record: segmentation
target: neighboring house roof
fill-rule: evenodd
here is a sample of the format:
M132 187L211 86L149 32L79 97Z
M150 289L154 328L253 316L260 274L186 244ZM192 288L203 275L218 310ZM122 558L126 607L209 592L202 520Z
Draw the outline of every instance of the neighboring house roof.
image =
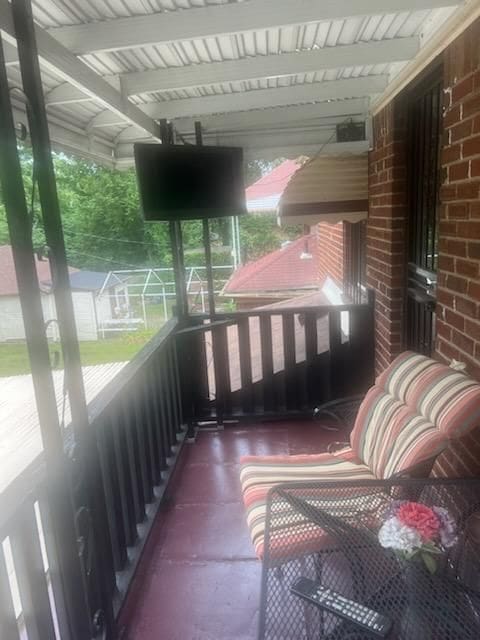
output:
M15 296L19 294L12 249L11 245L0 246L0 296ZM39 260L35 254L35 264L39 283L42 290L46 292L50 290L52 278L50 268L50 264L48 260ZM71 278L73 274L79 272L75 268L69 267Z
M18 295L18 287L11 245L4 245L0 247L0 296L14 296ZM102 272L84 270L78 270L69 266L70 280L71 288L75 290L92 291L99 291L104 284L109 274ZM38 279L42 290L46 292L51 290L52 278L49 261L47 260L39 260L35 255L35 261ZM112 275L106 287L121 283L121 278Z
M247 210L251 213L259 213L276 211L279 202L284 190L288 184L291 178L302 165L302 161L298 160L286 160L266 175L259 179L252 185L246 189Z
M70 274L70 282L71 288L76 290L95 291L100 290L104 284L109 274L102 272L84 270L80 270ZM114 282L109 282L107 286L112 286Z
M223 295L241 295L293 291L309 289L318 287L317 263L314 258L315 250L315 237L311 234L297 239L289 244L258 259L242 266L233 273L223 290Z
M11 245L0 246L0 296L14 296L18 295L18 287ZM42 261L35 256L35 262L38 279L41 284L51 280L50 264L48 260Z

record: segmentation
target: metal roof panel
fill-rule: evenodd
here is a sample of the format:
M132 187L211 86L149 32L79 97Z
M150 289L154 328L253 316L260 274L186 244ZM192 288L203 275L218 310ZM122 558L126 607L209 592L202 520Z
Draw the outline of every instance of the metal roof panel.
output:
M379 15L359 16L342 19L264 29L144 46L123 50L91 53L80 57L90 68L102 76L111 76L157 69L163 69L287 53L389 39L420 36L424 42L456 10L454 6L432 10L401 11ZM40 26L46 29L163 12L181 11L187 21L189 9L231 3L230 0L32 0L35 19ZM130 98L133 104L142 104L258 90L270 88L293 87L305 84L383 74L387 74L393 79L405 65L405 61L358 66L353 59L352 64L333 69L324 69L280 77L268 77L141 94ZM103 104L98 101L61 104L49 107L49 113L66 124L87 129L93 117L104 110ZM42 77L46 93L64 83L64 79L42 66ZM113 141L125 125L95 129L94 135L104 140ZM20 85L19 69L11 65L8 70L10 82Z

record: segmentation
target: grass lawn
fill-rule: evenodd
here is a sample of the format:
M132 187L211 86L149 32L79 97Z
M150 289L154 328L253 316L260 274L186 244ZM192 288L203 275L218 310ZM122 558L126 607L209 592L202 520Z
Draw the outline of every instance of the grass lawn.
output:
M156 328L157 330L162 327L165 321L164 314L164 308L163 303L155 303L149 302L146 306L146 310L147 324L149 329ZM167 309L168 317L171 318L172 316L172 308L175 304L175 301L171 299L167 299ZM139 317L142 317L141 313Z
M119 337L104 340L80 342L82 365L91 365L130 360L152 336L155 331L143 331L137 333L129 334ZM10 376L29 373L30 369L26 345L21 343L13 344L0 344L0 377ZM60 354L61 348L59 344L50 344L50 351L53 362L62 356L54 354Z

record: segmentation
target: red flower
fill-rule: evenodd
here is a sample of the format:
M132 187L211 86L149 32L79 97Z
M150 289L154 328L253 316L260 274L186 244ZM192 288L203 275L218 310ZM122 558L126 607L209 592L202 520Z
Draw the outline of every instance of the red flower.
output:
M430 541L436 538L440 528L440 522L434 511L425 505L414 502L406 502L399 507L396 516L402 523L415 529L420 534L424 541Z

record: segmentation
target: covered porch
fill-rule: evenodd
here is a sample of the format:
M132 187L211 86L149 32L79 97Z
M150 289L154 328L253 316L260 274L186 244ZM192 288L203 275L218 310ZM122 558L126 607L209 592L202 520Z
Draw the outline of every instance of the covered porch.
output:
M7 640L153 639L244 640L256 638L261 568L246 527L239 473L241 455L296 455L326 452L329 443L347 440L355 414L338 421L328 413L313 421L314 408L366 393L379 373L406 347L448 363L453 357L477 380L480 372L479 270L480 126L479 0L403 0L320 3L261 0L200 2L99 2L0 0L1 132L10 143L1 149L3 188L14 246L44 450L0 493L0 618ZM337 282L344 296L340 304L266 307L244 311L192 313L181 291L185 271L180 251L173 255L179 294L176 316L88 403L81 372L53 169L48 159L51 149L81 156L121 171L132 166L135 141L196 143L200 122L204 144L242 146L246 160L363 155L369 177L367 221L337 225L330 238L342 238ZM38 180L47 239L59 276L56 304L68 374L71 423L65 428L57 407L36 281L30 268L33 251L25 193L15 169L15 129L34 148L39 168ZM480 438L478 428L448 448L435 463L434 476L480 475ZM320 252L331 236L317 235Z
M239 459L241 455L295 455L324 450L332 439L344 439L345 431L333 433L323 430L323 423L309 419L231 425L221 432L202 432L193 447L187 446L167 493L167 498L147 545L118 623L124 638L228 638L234 640L255 638L259 622L261 564L255 554L245 524L245 511L241 496Z

